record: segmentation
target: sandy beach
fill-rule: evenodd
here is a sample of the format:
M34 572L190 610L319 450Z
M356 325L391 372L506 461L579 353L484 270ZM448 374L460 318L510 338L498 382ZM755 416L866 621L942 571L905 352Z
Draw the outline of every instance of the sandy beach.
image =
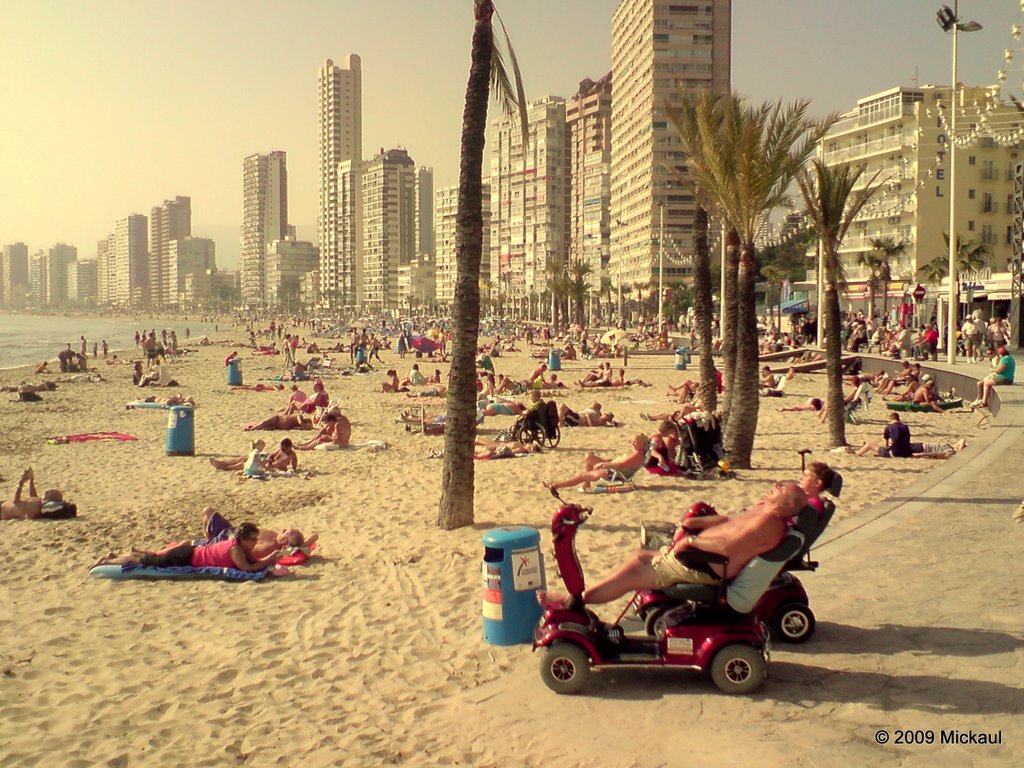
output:
M554 398L580 411L598 398L626 426L565 430L558 449L520 459L477 462L476 526L449 533L436 528L441 461L427 457L443 440L416 434L393 422L400 412L417 404L403 395L378 393L387 366L405 375L415 360L388 353L372 375L325 376L327 390L353 422L353 442L386 441L388 449L299 453L301 477L246 482L209 466L209 457L244 454L254 433L273 445L284 435L303 440L311 433L243 432L240 424L267 417L290 393L235 390L226 386L223 357L238 348L247 385L282 373L282 358L257 356L231 344L243 335L223 333L170 366L182 392L195 397L196 457L165 456L166 410L126 410L126 402L150 393L131 386L131 365L98 365L107 382L62 384L38 403L20 403L12 393L0 396L0 486L8 499L24 466L33 465L40 489L59 486L80 508L75 521L4 521L9 558L0 572L0 766L200 766L541 765L686 766L687 727L700 719L704 734L700 753L709 761L729 750L728 724L743 716L768 734L758 754L762 765L780 765L793 756L770 736L770 722L796 718L815 678L792 672L803 663L819 670L823 686L837 673L832 655L804 657L787 649L775 656L765 694L749 699L725 698L706 679L673 673L617 672L590 698L560 699L542 685L529 646L491 647L482 638L480 596L481 533L499 525L528 525L540 529L546 554L553 503L540 481L575 474L588 450L611 456L623 453L633 433L654 429L638 415L669 408L664 389L698 372L676 372L669 356L632 356L627 374L653 384L624 390L555 391ZM783 399L763 399L753 469L730 481L692 481L645 475L636 493L568 497L593 503L594 516L578 540L581 560L591 580L613 567L636 545L641 521L674 520L692 502L705 499L723 511L737 511L761 496L770 480L797 478L802 447L841 470L847 480L836 519L850 518L936 467L932 460L863 458L827 452L827 432L813 413L777 413L777 407L824 394L824 375L800 374ZM320 533L319 556L284 577L258 583L111 581L89 577L88 565L110 549L151 548L201 534L200 510L209 504L234 520ZM814 600L827 599L832 620L853 627L867 612L873 625L884 622L884 594L872 594L867 607L825 565L806 580ZM916 441L971 441L983 430L976 413L905 414ZM96 431L128 432L138 441L49 445L49 436ZM864 423L847 427L849 441L879 440L887 413L877 400ZM522 379L535 363L523 352L494 360L498 371ZM859 765L881 758L867 742L838 752ZM44 379L21 369L0 372L0 386ZM828 742L830 730L818 720L808 728L808 745ZM493 435L515 420L500 416L486 419L480 434ZM591 364L568 361L558 378L571 381ZM884 669L857 678L867 688L885 687ZM848 706L839 717L876 721ZM560 586L550 557L546 558L548 584ZM790 761L802 765L838 764L812 758ZM623 605L611 605L601 615L613 619Z

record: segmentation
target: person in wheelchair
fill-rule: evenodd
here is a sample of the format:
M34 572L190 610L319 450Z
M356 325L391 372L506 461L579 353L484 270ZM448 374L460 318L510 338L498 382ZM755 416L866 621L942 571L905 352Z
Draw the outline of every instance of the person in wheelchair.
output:
M754 558L770 551L780 544L788 531L788 521L797 516L808 503L808 494L795 482L774 482L762 500L745 512L729 517L718 515L690 519L686 523L700 532L682 537L659 552L641 549L632 554L622 566L596 585L582 593L586 604L605 604L637 590L663 589L676 584L715 584L734 577ZM565 602L569 597L538 591L538 601L543 605ZM707 554L715 555L729 559L726 563L708 562Z

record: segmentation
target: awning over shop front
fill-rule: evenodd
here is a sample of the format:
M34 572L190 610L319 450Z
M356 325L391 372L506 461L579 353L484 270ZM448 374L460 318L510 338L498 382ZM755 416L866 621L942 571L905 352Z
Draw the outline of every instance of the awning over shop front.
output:
M805 298L800 300L796 300L784 302L780 305L782 314L787 315L805 313L809 311L808 301Z
M987 297L989 301L1011 300L1011 295L1010 291L992 291L988 293Z

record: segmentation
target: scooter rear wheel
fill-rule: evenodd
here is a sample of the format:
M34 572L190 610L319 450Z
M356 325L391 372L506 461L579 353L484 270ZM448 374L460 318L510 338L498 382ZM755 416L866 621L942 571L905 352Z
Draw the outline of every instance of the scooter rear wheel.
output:
M588 654L579 646L569 642L559 642L548 647L541 658L540 667L541 678L550 689L559 694L573 694L579 692L585 685L590 673L590 662Z
M815 618L813 613L807 605L799 603L787 603L777 611L774 619L772 637L788 643L802 643L807 641L815 631Z
M762 684L766 676L766 666L762 653L752 646L740 643L734 643L724 647L717 652L711 664L711 676L718 688L728 694L747 694L756 691Z

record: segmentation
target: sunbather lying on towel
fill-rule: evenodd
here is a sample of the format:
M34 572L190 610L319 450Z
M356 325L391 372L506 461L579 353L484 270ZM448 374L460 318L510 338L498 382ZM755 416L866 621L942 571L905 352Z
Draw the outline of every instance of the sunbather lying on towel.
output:
M265 430L307 430L313 428L312 418L303 413L294 413L287 415L275 414L260 422L256 422L243 425L244 431Z
M254 523L246 522L238 527L231 538L201 546L195 546L191 543L183 543L159 552L149 552L135 549L119 554L112 551L91 566L139 564L149 567L211 567L232 568L248 572L263 570L274 565L284 554L279 551L273 551L263 557L256 557L254 553L260 541L260 530Z
M305 550L307 555L318 539L318 534L314 533L307 537L299 529L289 528L279 532L268 529L260 529L257 544L252 553L255 558L262 558L274 552L294 553L297 549ZM236 532L236 528L232 522L211 507L207 507L202 510L204 538L192 540L193 546L202 546L232 538Z

